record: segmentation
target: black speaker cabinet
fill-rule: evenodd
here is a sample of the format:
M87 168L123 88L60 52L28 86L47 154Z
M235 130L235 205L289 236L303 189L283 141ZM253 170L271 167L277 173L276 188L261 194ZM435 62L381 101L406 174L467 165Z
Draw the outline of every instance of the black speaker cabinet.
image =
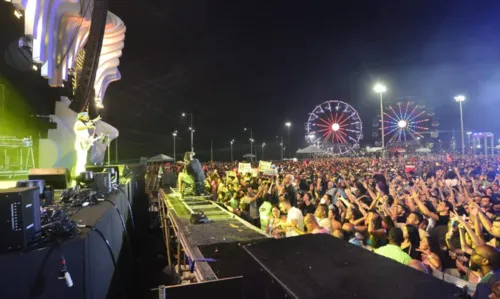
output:
M26 248L32 239L36 232L41 231L40 218L40 196L38 187L29 187L27 188L20 188L0 189L0 236L0 252L7 252L11 251L22 250Z
M112 177L112 182L118 185L120 181L120 177L123 176L125 165L121 164L117 165L87 165L86 168L87 171L92 171L95 173L99 173L105 171L105 169L109 168L113 168L115 170L116 176Z
M111 174L108 172L104 172L100 173L94 173L94 181L96 189L100 192L105 193L110 193L113 189L112 183L111 180Z
M71 184L71 180L70 171L66 168L34 168L29 171L28 176L29 180L44 180L47 186L51 186L55 189L67 189Z
M456 298L461 290L453 285L437 279L430 275L419 272L409 267L329 235L321 234L278 239L273 239L264 241L244 247L248 255L244 264L243 285L243 298L301 298L305 299L334 298L356 299L363 298L379 299L420 298L433 299Z

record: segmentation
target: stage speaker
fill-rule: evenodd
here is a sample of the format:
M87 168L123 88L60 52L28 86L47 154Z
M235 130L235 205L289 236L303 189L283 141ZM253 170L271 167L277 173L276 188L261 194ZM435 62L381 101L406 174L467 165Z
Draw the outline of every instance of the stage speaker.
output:
M326 234L309 235L280 239L271 239L243 247L247 254L244 264L243 279L243 298L299 298L303 299L336 298L367 298L378 299L395 298L417 299L460 298L461 290L456 286L435 278L431 275L416 271L412 268L376 254L372 252Z
M0 189L0 234L3 238L0 238L0 252L6 252L26 249L35 234L41 230L40 202L39 187L29 187L27 188L20 188Z
M87 171L91 171L95 173L99 173L103 172L107 169L109 168L113 169L113 170L115 174L113 175L112 173L112 182L116 184L120 184L120 177L125 177L124 174L124 170L126 166L122 164L119 164L115 165L87 165L86 168Z
M67 189L71 184L71 180L70 171L66 168L34 168L29 171L28 176L29 180L44 180L47 186L51 186L55 189L62 189L60 190Z
M100 192L107 194L111 192L112 192L113 188L111 180L111 174L108 172L103 172L99 173L94 173L94 178L95 188Z
M170 191L171 186L173 188L175 188L177 185L177 180L178 178L177 173L173 172L164 172L161 179L162 181L162 187L167 190Z

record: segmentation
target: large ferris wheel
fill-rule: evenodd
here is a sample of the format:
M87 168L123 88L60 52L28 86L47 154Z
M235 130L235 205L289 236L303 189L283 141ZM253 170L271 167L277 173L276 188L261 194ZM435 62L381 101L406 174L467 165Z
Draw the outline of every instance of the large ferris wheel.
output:
M315 107L309 116L306 126L306 137L307 142L317 146L326 153L334 155L340 155L345 154L359 148L359 142L362 137L362 122L357 111L350 105L341 101L331 100L323 103Z

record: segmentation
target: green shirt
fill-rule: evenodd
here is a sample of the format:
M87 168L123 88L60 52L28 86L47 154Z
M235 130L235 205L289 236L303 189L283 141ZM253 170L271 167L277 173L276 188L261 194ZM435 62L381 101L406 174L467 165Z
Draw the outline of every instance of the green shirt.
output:
M398 246L390 244L383 246L375 250L375 254L376 253L387 258L389 258L405 265L407 265L411 261L411 257Z
M259 214L260 218L261 228L265 230L267 226L269 221L269 217L271 213L272 205L268 201L264 201L260 207L259 208Z

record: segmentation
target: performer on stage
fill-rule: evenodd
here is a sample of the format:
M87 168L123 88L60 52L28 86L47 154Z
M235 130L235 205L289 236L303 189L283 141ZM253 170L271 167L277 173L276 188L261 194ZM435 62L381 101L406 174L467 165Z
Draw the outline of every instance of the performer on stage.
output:
M75 123L73 128L75 135L75 150L77 154L77 160L75 168L75 176L78 176L80 173L85 171L85 167L87 160L88 150L93 146L94 142L101 138L94 138L95 134L95 123L100 120L100 116L93 120L90 120L87 112L82 112L77 115L77 119Z
M178 191L184 194L185 185L192 186L196 195L203 195L205 187L204 185L205 177L201 164L198 159L194 158L194 152L186 152L184 158L184 162L179 162L184 165L183 171L179 174L178 185Z

